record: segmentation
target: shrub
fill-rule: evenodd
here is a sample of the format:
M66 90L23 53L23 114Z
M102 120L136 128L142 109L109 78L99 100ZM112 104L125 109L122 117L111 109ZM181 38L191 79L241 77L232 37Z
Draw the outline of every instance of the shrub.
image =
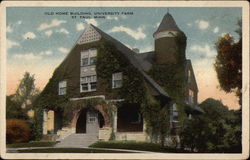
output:
M6 133L6 137L7 143L12 143L27 142L30 138L30 129L26 121L18 119L9 119L8 121L7 119Z

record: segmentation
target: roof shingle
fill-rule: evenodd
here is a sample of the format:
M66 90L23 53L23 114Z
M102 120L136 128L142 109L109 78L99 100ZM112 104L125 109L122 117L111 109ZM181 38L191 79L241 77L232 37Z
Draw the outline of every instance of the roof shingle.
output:
M171 14L167 13L163 18L158 28L154 34L158 32L165 31L165 30L176 31L180 31L180 30L177 25L174 19Z

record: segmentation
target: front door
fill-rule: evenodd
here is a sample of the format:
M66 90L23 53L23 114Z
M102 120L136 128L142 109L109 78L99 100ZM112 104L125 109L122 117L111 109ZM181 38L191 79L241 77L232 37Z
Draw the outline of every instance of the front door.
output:
M98 122L98 112L94 110L88 110L87 113L87 120L86 124L87 134L98 134L99 127Z

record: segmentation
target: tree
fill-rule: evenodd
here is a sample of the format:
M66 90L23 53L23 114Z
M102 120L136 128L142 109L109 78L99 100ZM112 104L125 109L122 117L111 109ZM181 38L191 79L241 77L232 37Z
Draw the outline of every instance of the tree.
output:
M209 98L200 104L200 106L206 113L201 115L196 115L190 120L186 120L183 128L181 131L180 136L181 140L181 144L183 148L189 148L193 151L202 152L230 152L237 153L241 152L241 127L238 121L237 111L229 111L227 106L223 105L220 101Z
M20 82L20 83L18 86L16 93L12 95L6 97L6 116L8 120L8 118L27 119L27 115L26 114L27 110L32 109L32 104L35 99L38 95L39 94L39 90L35 88L35 80L34 75L30 75L30 73L26 72L25 72L24 76Z
M25 108L31 104L35 99L38 95L39 94L39 90L36 88L35 87L35 79L33 74L32 76L29 72L25 72L23 77L14 96L15 101L22 105L22 108Z
M21 108L21 104L20 104L17 102L13 100L13 95L9 95L11 96L7 96L6 99L6 118L9 119L27 119L27 116L23 109Z
M242 96L242 26L241 28L242 22L243 21L239 20L238 23L239 28L235 31L239 36L239 41L235 42L234 38L229 34L228 33L220 37L219 38L216 43L216 47L217 53L215 64L214 64L217 75L221 89L228 93L233 92L235 92L237 97L239 97L239 103L241 106Z

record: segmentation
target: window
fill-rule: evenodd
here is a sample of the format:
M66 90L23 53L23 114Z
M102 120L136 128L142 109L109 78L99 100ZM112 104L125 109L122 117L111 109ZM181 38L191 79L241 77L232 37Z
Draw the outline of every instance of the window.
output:
M194 102L194 92L193 91L189 89L189 100L188 98L189 103L193 104Z
M96 91L97 86L97 82L96 75L91 75L93 76L89 76L81 77L81 92L83 92Z
M118 72L120 73L116 73L112 74L112 88L118 88L122 87L122 72Z
M171 109L171 118L172 116L171 121L174 122L178 122L178 112L176 106L176 104L174 104Z
M96 62L96 57L90 57L89 62L90 65L94 65Z
M170 108L170 126L172 129L177 128L178 128L179 124L178 111L176 107L176 104L173 104Z
M67 84L66 80L61 81L59 83L59 87L58 94L61 95L65 95L66 94L66 90Z
M190 114L188 114L188 119L192 119L192 115Z
M88 65L88 58L83 58L82 61L82 66L84 66Z
M96 62L97 50L93 48L91 49L85 50L81 52L81 66L95 65Z
M191 83L191 72L192 71L188 70L188 83Z
M97 120L97 116L98 116L96 112L92 111L88 111L88 122L95 122Z
M130 118L132 118L131 124L132 123L137 124L141 123L141 118L142 120L141 115L139 112L137 114Z

